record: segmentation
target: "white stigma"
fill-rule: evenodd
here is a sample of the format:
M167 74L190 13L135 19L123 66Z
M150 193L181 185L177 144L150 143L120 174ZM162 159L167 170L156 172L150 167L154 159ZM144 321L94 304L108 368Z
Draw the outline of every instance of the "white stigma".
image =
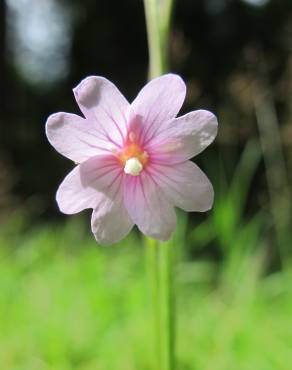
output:
M143 169L143 165L141 163L137 158L133 157L127 160L124 168L124 172L133 176L138 176L142 170Z

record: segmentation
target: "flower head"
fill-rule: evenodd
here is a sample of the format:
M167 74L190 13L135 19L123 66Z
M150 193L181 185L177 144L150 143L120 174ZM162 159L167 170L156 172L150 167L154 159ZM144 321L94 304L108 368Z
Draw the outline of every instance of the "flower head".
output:
M168 74L150 81L140 92L131 105L113 84L105 78L92 76L85 79L74 89L75 98L85 118L69 113L57 113L49 116L46 125L47 138L58 152L77 163L76 167L67 175L57 191L56 199L61 211L67 214L73 214L88 208L93 208L91 227L97 241L102 244L112 244L126 236L135 224L145 234L155 239L168 240L175 228L176 218L174 207L179 207L186 211L206 211L211 208L213 201L213 188L205 174L189 159L201 152L213 141L217 133L217 121L215 115L205 110L198 110L176 118L185 98L186 87L180 76Z

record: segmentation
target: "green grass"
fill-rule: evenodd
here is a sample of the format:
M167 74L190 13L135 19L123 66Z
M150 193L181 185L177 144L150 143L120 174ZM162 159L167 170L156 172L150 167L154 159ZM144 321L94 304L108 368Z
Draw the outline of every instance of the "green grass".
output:
M145 247L135 234L129 236L126 240L115 246L104 248L97 246L85 228L77 220L62 227L47 226L29 233L16 232L11 228L0 234L0 367L4 370L118 370L151 369L153 345L149 313L151 304L145 262ZM228 254L220 264L206 260L191 262L187 259L180 262L176 270L177 322L177 348L178 370L291 370L292 356L292 269L287 268L283 271L265 276L265 249L257 250L248 247L245 253L239 248L240 253Z

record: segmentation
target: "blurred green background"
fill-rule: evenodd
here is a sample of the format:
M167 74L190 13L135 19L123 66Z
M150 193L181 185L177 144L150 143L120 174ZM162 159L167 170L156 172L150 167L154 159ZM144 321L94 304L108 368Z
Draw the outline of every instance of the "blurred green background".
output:
M117 84L130 102L147 80L148 55L143 5L142 0L107 1L103 0L7 0L0 2L0 102L0 368L7 370L126 370L151 368L153 350L150 315L151 303L145 263L145 247L141 237L136 231L118 245L107 248L98 247L91 235L88 212L70 217L58 213L54 197L58 185L72 165L53 150L45 139L44 126L47 116L58 111L79 113L71 90L83 78L92 74L105 76ZM171 70L181 75L187 83L188 93L182 112L203 108L217 113L220 126L218 140L195 160L208 175L216 189L214 209L206 214L178 214L179 222L174 239L176 254L177 358L179 370L292 370L292 285L291 180L292 158L292 57L292 4L290 0L176 0L170 43Z

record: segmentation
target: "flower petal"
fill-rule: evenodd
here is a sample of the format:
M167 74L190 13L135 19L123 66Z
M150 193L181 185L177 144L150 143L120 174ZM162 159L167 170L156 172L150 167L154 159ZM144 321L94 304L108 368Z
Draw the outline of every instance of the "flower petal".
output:
M123 186L122 188L123 177L121 177L112 188L111 194L100 199L92 214L91 227L96 239L100 244L107 245L116 243L125 237L130 231L134 225L134 224L130 218L123 201Z
M159 164L154 164L149 167L149 171L162 190L164 195L168 199L170 203L188 212L192 211L203 212L209 210L212 206L214 197L214 193L212 185L207 177L200 169L197 165L190 161L180 163L171 165L171 166Z
M76 115L68 113L59 112L54 114L49 117L46 123L46 132L48 139L51 144L59 153L72 160L79 163L93 156L110 152L115 146L108 140L104 138L104 136L93 122Z
M115 158L111 156L97 156L91 158L77 166L67 175L59 187L56 196L57 203L61 211L66 214L71 214L79 212L87 208L95 208L103 195L109 193L113 185L119 178L122 173L121 168L117 164Z
M67 175L59 187L57 191L56 198L59 208L63 213L68 214L72 214L77 213L87 208L93 208L97 201L99 194L92 188L83 185L80 173L80 165L78 165Z
M215 115L208 111L204 110L197 110L175 119L171 121L161 129L145 149L150 152L152 152L153 159L160 161L166 160L169 162L174 163L184 161L193 157L203 151L206 147L212 143L217 134L218 123Z
M173 207L164 196L151 175L143 171L140 176L135 177L130 175L126 176L124 191L124 197L125 205L132 220L144 234L159 240L168 240L175 228L176 222L176 215Z
M103 77L91 76L81 81L81 83L73 90L77 102L82 112L86 118L93 121L98 126L104 137L106 139L119 146L121 146L127 134L127 116L130 105L125 98L113 83Z
M146 142L151 139L159 128L164 127L165 123L176 116L180 109L184 101L186 92L186 87L184 82L178 75L172 74L167 74L150 81L140 92L132 104L131 107L140 120L142 128L140 140Z

